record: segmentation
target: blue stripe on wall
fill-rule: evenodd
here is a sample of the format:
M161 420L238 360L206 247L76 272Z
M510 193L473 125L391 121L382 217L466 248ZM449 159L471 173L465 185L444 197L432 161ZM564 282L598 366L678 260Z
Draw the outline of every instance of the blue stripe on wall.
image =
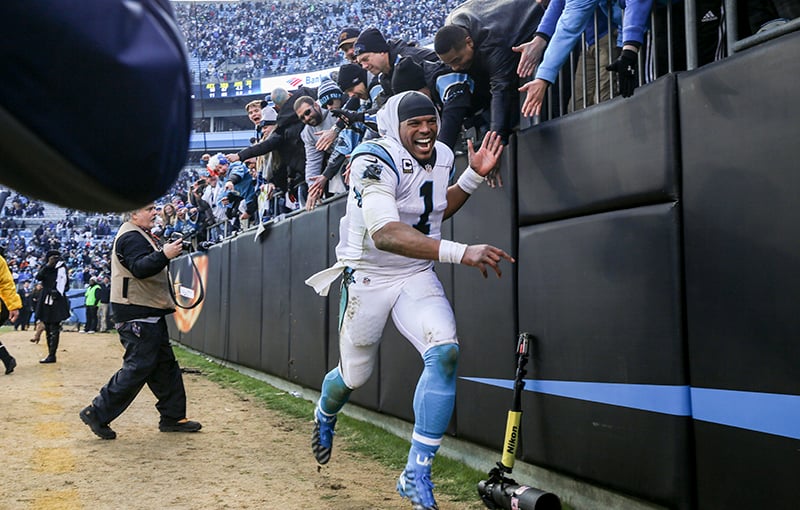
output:
M750 392L701 388L691 388L691 397L694 409L693 417L698 420L714 423L797 439L800 439L800 396L794 395Z
M700 388L684 386L584 382L543 380L525 380L525 390L540 393L678 416L691 416L697 420L793 438L800 439L800 395L775 394ZM461 377L465 380L513 390L514 380L467 377Z
M691 416L691 406L689 400L689 386L646 385L543 380L530 380L525 380L525 391L529 391L624 407L680 416ZM462 378L467 380L495 386L513 389L514 380L470 378Z

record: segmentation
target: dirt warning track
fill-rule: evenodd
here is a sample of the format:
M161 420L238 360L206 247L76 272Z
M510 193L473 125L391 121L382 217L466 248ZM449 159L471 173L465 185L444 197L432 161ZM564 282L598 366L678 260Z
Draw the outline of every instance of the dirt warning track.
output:
M383 509L409 509L411 505L399 498L394 489L397 474L376 462L344 451L340 442L331 463L319 470L310 450L311 421L286 418L206 379L202 374L184 374L189 418L202 421L203 431L194 434L160 433L154 396L145 388L127 411L110 425L118 434L117 440L99 440L77 416L120 365L123 351L116 334L83 334L62 332L57 364L42 365L37 362L46 352L44 339L37 345L30 342L32 331L0 333L0 338L19 363L13 375L0 375L0 452L4 466L0 472L0 509L78 510L83 509L325 509L338 510ZM440 500L442 510L463 509L461 504Z

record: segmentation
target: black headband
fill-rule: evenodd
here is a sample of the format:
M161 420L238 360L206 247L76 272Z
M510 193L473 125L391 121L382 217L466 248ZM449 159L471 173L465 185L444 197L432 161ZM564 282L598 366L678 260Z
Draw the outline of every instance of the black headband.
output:
M436 115L436 110L432 101L424 94L417 92L410 92L399 101L397 110L398 116L398 122L402 122L411 118L423 116Z

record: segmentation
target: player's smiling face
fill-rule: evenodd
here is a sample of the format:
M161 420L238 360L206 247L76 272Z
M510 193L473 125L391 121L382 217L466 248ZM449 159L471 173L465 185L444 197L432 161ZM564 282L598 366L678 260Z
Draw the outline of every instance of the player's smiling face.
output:
M423 161L428 159L432 156L438 131L437 119L436 115L425 115L411 118L401 122L399 132L400 140L404 147L419 161Z

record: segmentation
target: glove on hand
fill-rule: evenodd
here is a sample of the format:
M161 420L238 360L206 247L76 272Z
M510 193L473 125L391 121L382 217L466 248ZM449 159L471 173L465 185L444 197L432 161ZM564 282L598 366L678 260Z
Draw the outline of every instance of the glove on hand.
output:
M638 85L638 54L631 50L623 50L621 54L617 60L606 67L607 71L612 71L618 73L619 89L620 94L624 97L629 97L633 95L635 89Z
M331 109L330 112L349 126L351 126L358 122L364 122L364 112L358 112L350 110L338 109Z

